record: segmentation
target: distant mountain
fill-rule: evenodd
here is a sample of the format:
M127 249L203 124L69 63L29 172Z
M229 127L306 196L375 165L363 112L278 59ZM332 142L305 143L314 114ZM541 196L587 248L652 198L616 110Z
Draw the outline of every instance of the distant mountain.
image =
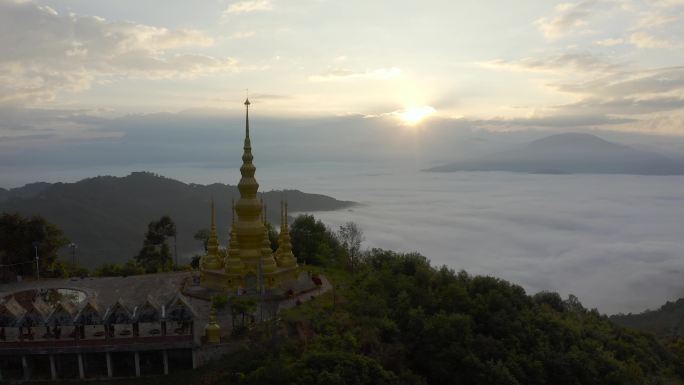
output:
M658 153L640 150L627 146L607 141L594 135L583 133L565 133L550 136L504 151L480 157L472 158L432 168L426 171L443 172L466 171L502 171L532 173L567 174L582 173L605 174L671 175L684 175L684 162L676 161Z
M668 302L657 310L648 310L639 314L620 314L611 316L610 320L619 325L645 331L650 332L661 338L671 339L684 336L684 297L674 302Z
M38 214L62 228L67 237L77 244L77 256L81 264L91 268L107 262L123 262L137 254L141 246L148 222L168 214L176 222L178 235L177 244L179 258L189 258L201 249L201 244L192 238L197 230L209 227L211 198L215 200L217 226L221 243L225 245L232 217L231 198L239 199L239 192L236 186L221 184L202 185L185 183L146 172L136 172L124 177L103 176L85 179L75 183L35 183L0 193L0 212L18 212L25 215ZM290 212L335 210L351 206L354 202L342 201L323 195L306 193L296 190L260 192L267 206L269 220L273 223L279 223L279 203L282 198L287 198Z
M37 182L24 185L24 186L7 190L7 189L0 188L0 202L3 202L11 198L30 198L36 196L44 190L51 186L51 184L46 182Z

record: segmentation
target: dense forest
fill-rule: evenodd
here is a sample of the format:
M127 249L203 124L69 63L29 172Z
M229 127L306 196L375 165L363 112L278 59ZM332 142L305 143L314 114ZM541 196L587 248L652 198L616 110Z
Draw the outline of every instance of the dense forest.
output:
M364 257L353 277L347 275L334 298L321 298L284 314L280 332L274 337L261 339L222 361L220 368L204 378L203 383L274 384L606 384L665 384L684 372L682 363L652 335L615 325L595 310L586 310L574 296L564 300L556 293L540 293L529 297L521 287L493 277L471 276L466 273L431 266L426 258L418 254L398 254L390 251L373 250Z

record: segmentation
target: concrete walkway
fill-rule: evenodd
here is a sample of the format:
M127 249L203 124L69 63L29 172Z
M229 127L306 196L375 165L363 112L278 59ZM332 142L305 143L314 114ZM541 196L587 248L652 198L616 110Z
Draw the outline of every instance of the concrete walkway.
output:
M279 310L289 309L296 306L297 300L298 300L302 303L306 302L332 289L332 285L327 278L323 275L319 275L322 282L322 285L316 289L298 295L291 299L284 300L280 302L279 306Z

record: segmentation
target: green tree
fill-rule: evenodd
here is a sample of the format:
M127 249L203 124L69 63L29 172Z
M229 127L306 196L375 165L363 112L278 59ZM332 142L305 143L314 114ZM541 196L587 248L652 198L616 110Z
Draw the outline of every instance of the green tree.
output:
M332 265L339 264L342 254L342 249L337 238L320 220L316 220L312 215L301 215L296 218L292 224L290 232L293 251L299 262L316 265Z
M65 246L70 242L58 227L39 216L33 216L29 218L23 217L17 213L3 213L0 217L0 261L10 269L21 275L34 275L36 271L36 252L39 258L40 270L47 273L57 260L57 253L60 248Z
M228 296L224 294L218 294L211 297L211 306L217 311L221 311L225 309L228 305Z
M232 326L234 332L238 332L242 330L246 327L246 318L256 310L256 302L251 298L239 296L234 296L230 298L229 304L232 320ZM241 316L240 323L241 324L237 325L236 320L238 315Z
M202 242L203 248L206 253L208 250L208 241L210 236L210 232L208 229L205 228L198 230L193 236L194 239Z
M191 258L190 266L191 268L196 270L200 268L200 263L202 256L200 255L196 255Z
M96 277L97 276L103 277L108 276L127 276L145 274L145 269L141 266L134 260L130 259L124 264L104 264L97 268L94 273Z
M144 239L142 249L136 257L136 261L144 268L147 273L151 273L170 270L173 264L170 248L167 242L167 238L176 236L176 228L174 223L169 216L163 216L157 221L153 221L149 223L147 232Z
M357 260L361 253L361 244L365 239L362 229L354 222L349 221L340 227L337 234L342 246L346 252L348 257L351 270L353 275L355 269L355 265Z

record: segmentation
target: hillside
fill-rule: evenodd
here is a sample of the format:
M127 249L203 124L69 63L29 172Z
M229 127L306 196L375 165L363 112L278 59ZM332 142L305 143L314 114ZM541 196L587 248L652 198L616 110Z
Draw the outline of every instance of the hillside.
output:
M467 171L500 171L534 173L563 174L588 173L599 174L675 175L684 174L684 163L676 161L658 153L640 150L627 146L607 141L594 135L582 133L565 133L546 137L500 152L483 156L465 159L452 163L431 168L427 171L442 172Z
M676 338L681 338L684 333L684 297L674 302L668 302L656 310L648 310L639 314L620 314L611 316L610 320L619 325L652 333L661 338L670 340Z
M80 264L91 268L106 262L124 262L138 253L149 222L168 214L176 222L178 234L177 245L179 258L189 258L201 249L201 244L192 238L197 230L209 227L210 202L213 196L215 201L217 225L221 243L226 243L228 230L231 219L231 197L239 198L237 187L223 184L202 185L185 183L146 172L136 172L124 177L103 176L85 179L75 183L36 183L15 189L6 190L0 196L0 212L18 212L25 215L40 215L62 228L66 236L78 245L77 254ZM334 210L350 206L354 202L340 201L324 195L310 194L295 190L273 191L260 194L268 207L268 217L271 222L277 222L279 217L279 202L284 196L288 200L290 212Z
M639 384L650 385L681 384L682 359L650 334L613 324L594 310L586 310L575 296L564 300L556 293L545 292L530 296L520 286L492 277L479 276L431 266L426 258L418 254L400 254L374 248L359 264L354 275L346 271L326 269L325 273L334 283L336 289L317 296L312 300L282 312L278 322L259 325L233 335L240 349L194 371L156 379L134 379L98 381L99 384L244 384L293 384L304 385L357 384L390 385L415 384L421 385L444 384L474 385Z

